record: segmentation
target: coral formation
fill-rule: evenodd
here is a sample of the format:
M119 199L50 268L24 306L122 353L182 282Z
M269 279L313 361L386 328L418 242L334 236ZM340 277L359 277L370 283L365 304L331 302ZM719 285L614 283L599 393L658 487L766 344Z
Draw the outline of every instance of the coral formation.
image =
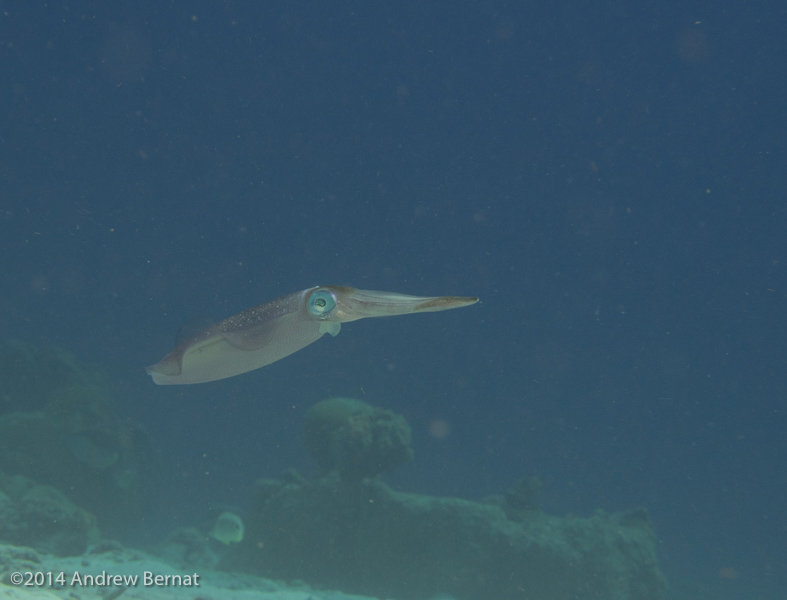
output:
M50 486L36 484L30 480L20 476L10 477L0 475L0 540L27 546L40 551L62 556L72 556L82 554L90 544L97 542L100 536L95 517L78 507L56 489Z
M388 410L378 408L352 398L336 397L315 404L308 412L304 427L304 441L311 455L324 470L337 472L346 481L356 481L391 471L406 462L412 460L411 431L403 417Z
M310 481L290 470L282 481L267 479L256 482L243 540L224 554L219 566L274 578L298 579L359 594L407 599L451 596L460 600L491 598L499 600L661 600L666 586L656 560L653 529L645 509L621 515L597 514L589 518L562 518L546 515L532 503L542 484L537 477L522 477L507 493L482 502L395 492L374 476L411 459L410 429L401 417L350 398L333 398L315 405L308 413L304 430L307 448L327 474Z
M535 476L523 476L503 495L493 495L484 499L485 503L492 504L500 507L505 513L508 519L515 521L523 521L531 517L531 512L539 510L534 502L534 498L541 489L542 483L539 477Z
M666 586L656 561L653 531L647 511L641 509L619 515L596 514L588 518L557 518L539 511L532 501L541 484L536 477L523 477L507 493L482 502L395 492L376 477L412 459L411 432L403 417L352 398L331 398L310 408L304 428L305 445L325 474L311 481L290 470L282 480L262 480L256 485L244 535L216 536L238 542L215 550L219 544L198 528L179 529L160 545L159 552L181 568L218 566L279 579L298 579L322 586L379 597L519 600L662 600ZM133 522L145 506L141 500L150 494L148 470L153 454L142 429L117 421L101 377L68 356L53 350L41 351L17 343L0 350L0 409L0 539L60 555L79 555L99 540L98 526L118 529ZM6 562L0 545L0 580ZM24 561L24 555L9 555L8 560Z
M274 578L302 579L311 583L377 597L424 598L447 593L458 599L541 600L661 600L666 586L656 561L653 531L646 510L620 515L597 514L589 518L558 518L531 509L526 519L511 521L501 507L472 501L395 492L378 479L366 479L354 486L343 485L335 473L313 481L261 481L255 493L244 540L223 559L224 566Z
M97 516L102 528L115 536L129 529L152 500L156 487L154 452L146 434L139 426L116 417L106 376L96 368L79 363L73 356L54 348L38 349L21 342L9 341L0 346L0 471L10 475L21 475L56 488L77 504Z

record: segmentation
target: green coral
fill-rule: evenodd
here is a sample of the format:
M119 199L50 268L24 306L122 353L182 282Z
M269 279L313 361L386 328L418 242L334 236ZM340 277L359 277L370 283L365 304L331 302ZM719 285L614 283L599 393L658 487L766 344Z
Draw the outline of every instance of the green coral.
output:
M308 411L304 427L304 438L307 448L320 467L328 471L337 471L344 480L359 480L393 470L413 458L410 428L403 417L388 410L377 408L353 398L335 397L316 404Z

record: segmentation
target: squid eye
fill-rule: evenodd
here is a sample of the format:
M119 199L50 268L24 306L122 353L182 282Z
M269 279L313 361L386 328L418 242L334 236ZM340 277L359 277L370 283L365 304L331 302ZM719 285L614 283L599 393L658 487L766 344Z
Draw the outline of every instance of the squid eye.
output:
M307 302L308 312L315 317L324 317L334 309L336 305L336 299L333 293L327 290L322 289L318 289L311 294Z

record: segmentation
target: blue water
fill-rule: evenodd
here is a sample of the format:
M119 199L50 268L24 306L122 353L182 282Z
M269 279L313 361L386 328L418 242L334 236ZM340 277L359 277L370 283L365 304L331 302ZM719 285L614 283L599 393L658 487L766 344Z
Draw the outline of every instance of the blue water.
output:
M782 3L662 3L378 2L226 2L24 2L0 6L0 335L38 343L53 342L112 373L121 413L144 424L165 458L170 480L149 523L167 527L194 522L214 503L244 506L255 477L275 477L288 467L315 472L299 438L307 407L332 395L352 395L404 414L414 428L415 461L388 479L397 489L474 498L504 491L523 475L541 475L540 506L555 515L648 506L658 534L660 559L675 598L781 598L787 585L787 440L787 328L786 79L787 11ZM445 313L348 323L341 332L261 371L202 386L154 387L142 368L167 354L180 324L195 315L220 319L262 302L321 283L426 295L478 295L481 304Z

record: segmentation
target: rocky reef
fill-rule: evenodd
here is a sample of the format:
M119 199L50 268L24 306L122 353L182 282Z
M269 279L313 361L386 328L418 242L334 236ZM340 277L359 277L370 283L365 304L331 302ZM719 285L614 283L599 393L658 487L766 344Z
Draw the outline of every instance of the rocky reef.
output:
M117 418L107 378L100 369L80 362L68 353L53 347L39 348L18 341L7 341L0 348L0 472L8 476L20 476L58 491L62 497L95 515L102 530L111 535L123 535L144 515L156 492L156 458L151 443L140 425Z
M10 477L0 474L0 540L14 544L30 547L40 551L60 556L73 556L82 554L90 544L96 543L101 538L95 517L77 506L56 489L50 486L37 484L31 480L21 476Z
M587 518L562 518L545 514L533 501L542 483L535 477L522 478L507 492L481 502L397 492L379 478L413 458L410 428L402 416L351 398L333 398L312 406L303 428L304 443L322 471L319 477L310 480L291 470L280 480L264 479L256 482L245 522L245 535L209 539L208 532L193 527L176 530L159 545L158 553L178 569L220 569L282 580L299 580L315 586L374 597L419 600L446 596L462 600L662 600L666 586L656 558L653 528L645 508L612 515L599 512ZM117 419L101 372L78 362L66 353L11 342L0 349L0 542L33 547L39 552L60 556L77 556L103 546L98 532L119 537L148 513L147 501L155 495L154 454L141 427Z
M395 492L376 476L411 459L410 430L402 417L353 399L339 398L319 403L309 411L304 432L307 447L325 474L311 481L290 470L282 480L259 480L255 486L244 540L222 557L221 566L267 577L300 580L353 593L406 600L420 600L445 594L461 600L661 600L666 586L657 561L651 520L645 508L614 516L600 512L588 518L563 518L547 515L536 507L532 499L542 485L536 477L521 478L508 492L481 502Z
M308 411L304 427L304 440L309 453L325 472L336 472L344 481L359 481L366 477L373 477L393 470L412 459L411 430L405 419L389 410L378 408L356 399L343 397L334 397L316 404Z
M666 585L657 565L653 529L646 509L617 515L597 514L588 518L558 518L533 509L515 521L506 516L506 508L495 504L396 492L378 479L371 478L349 485L335 474L309 481L291 474L283 481L263 480L257 483L244 541L223 559L223 566L267 577L293 579L360 594L401 599L422 599L445 593L459 599L600 600L660 600Z

